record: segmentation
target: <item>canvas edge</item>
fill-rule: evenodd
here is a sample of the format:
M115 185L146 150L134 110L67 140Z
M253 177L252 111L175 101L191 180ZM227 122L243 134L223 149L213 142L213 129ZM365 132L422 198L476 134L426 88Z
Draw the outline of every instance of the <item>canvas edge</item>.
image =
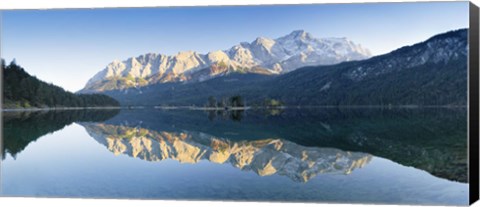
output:
M3 193L3 188L1 184L3 181L3 177L2 173L3 171L2 167L3 155L3 104L3 70L4 70L2 65L0 63L0 195L4 194ZM3 15L3 10L0 9L0 61L1 61L3 57L2 50L3 34L3 18L2 13Z
M469 18L468 49L469 53L468 60L468 120L469 129L468 132L469 136L468 140L469 184L469 204L471 205L480 199L480 184L479 180L480 176L479 166L480 156L479 130L480 126L479 119L480 115L479 108L479 69L479 16L479 7L471 1L469 3ZM1 160L3 160L3 75L3 68L0 68L0 90L2 93L0 96L0 184L2 181L2 170ZM368 2L362 3L358 2L352 3L341 3L344 4L354 4L383 3L409 3L434 2L436 1L423 0L415 2L399 2L395 1L387 2ZM2 12L9 9L0 9L0 43L3 41L3 25ZM257 4L259 5L213 5L216 6L270 6L268 5ZM52 8L48 10L63 9L86 9L84 8ZM0 61L2 57L2 48L0 44ZM113 9L109 7L99 8L97 9ZM0 185L0 196L2 191L2 185ZM322 4L337 4L335 3L319 3ZM322 203L325 204L336 204L334 203ZM194 7L205 7L204 5ZM161 8L166 6L157 6ZM22 9L26 11L31 9ZM172 6L175 7L183 7L181 6ZM135 7L126 7L129 8L137 8Z
M469 64L468 79L468 100L469 138L469 152L468 156L469 162L469 201L470 205L476 202L479 198L480 193L479 192L480 188L479 183L479 131L479 90L479 7L472 2L470 2L469 10L469 32L468 41L469 49L468 66Z

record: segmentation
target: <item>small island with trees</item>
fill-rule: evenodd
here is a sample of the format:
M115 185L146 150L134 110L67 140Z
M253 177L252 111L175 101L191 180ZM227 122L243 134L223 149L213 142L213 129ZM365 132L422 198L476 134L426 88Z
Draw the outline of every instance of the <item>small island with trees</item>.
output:
M201 109L212 110L235 110L256 109L272 109L285 108L284 104L280 101L275 99L267 98L261 103L255 103L248 105L246 100L240 95L236 95L231 97L225 98L223 97L219 99L213 96L209 97L207 102L204 107L200 107Z

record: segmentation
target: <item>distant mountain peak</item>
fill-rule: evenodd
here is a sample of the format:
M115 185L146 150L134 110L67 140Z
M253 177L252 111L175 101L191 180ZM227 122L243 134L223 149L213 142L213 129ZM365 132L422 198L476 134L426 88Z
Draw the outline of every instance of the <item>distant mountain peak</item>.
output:
M270 48L275 44L275 40L269 38L263 37L257 37L259 38L255 38L257 39L251 43L254 45L261 45L265 47Z
M304 30L302 29L298 30L295 30L290 33L287 35L281 37L276 40L289 39L299 39L301 40L314 39L313 35L312 35Z
M296 37L300 37L308 35L309 33L308 34L305 30L301 29L298 29L300 30L295 30L290 33L289 35Z

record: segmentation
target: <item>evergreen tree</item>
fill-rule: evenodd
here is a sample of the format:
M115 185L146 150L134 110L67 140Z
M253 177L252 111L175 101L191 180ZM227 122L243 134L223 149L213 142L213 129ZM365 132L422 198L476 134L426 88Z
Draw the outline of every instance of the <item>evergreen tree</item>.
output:
M208 99L208 107L217 107L217 102L215 97L214 96L210 96Z
M230 103L231 107L243 107L244 105L244 103L242 97L237 95L238 96L234 96L230 98Z

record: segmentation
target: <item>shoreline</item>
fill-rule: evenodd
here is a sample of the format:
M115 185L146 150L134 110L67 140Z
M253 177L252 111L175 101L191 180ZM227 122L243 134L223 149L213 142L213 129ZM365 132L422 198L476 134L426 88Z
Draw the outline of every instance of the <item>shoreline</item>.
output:
M252 106L240 107L206 107L184 106L134 106L126 107L128 106L110 107L64 107L42 108L2 108L1 112L15 112L38 111L55 111L78 110L105 110L124 109L128 110L149 109L174 110L192 110L215 111L225 111L248 110L268 110L291 109L317 109L340 108L354 108L377 109L411 109L434 108L468 108L468 105L391 105L387 106L383 105L322 105L320 106L292 106L270 107L261 106L261 107Z
M36 111L58 111L77 110L106 110L121 109L125 107L57 107L50 107L48 108L2 108L1 112L17 112Z

